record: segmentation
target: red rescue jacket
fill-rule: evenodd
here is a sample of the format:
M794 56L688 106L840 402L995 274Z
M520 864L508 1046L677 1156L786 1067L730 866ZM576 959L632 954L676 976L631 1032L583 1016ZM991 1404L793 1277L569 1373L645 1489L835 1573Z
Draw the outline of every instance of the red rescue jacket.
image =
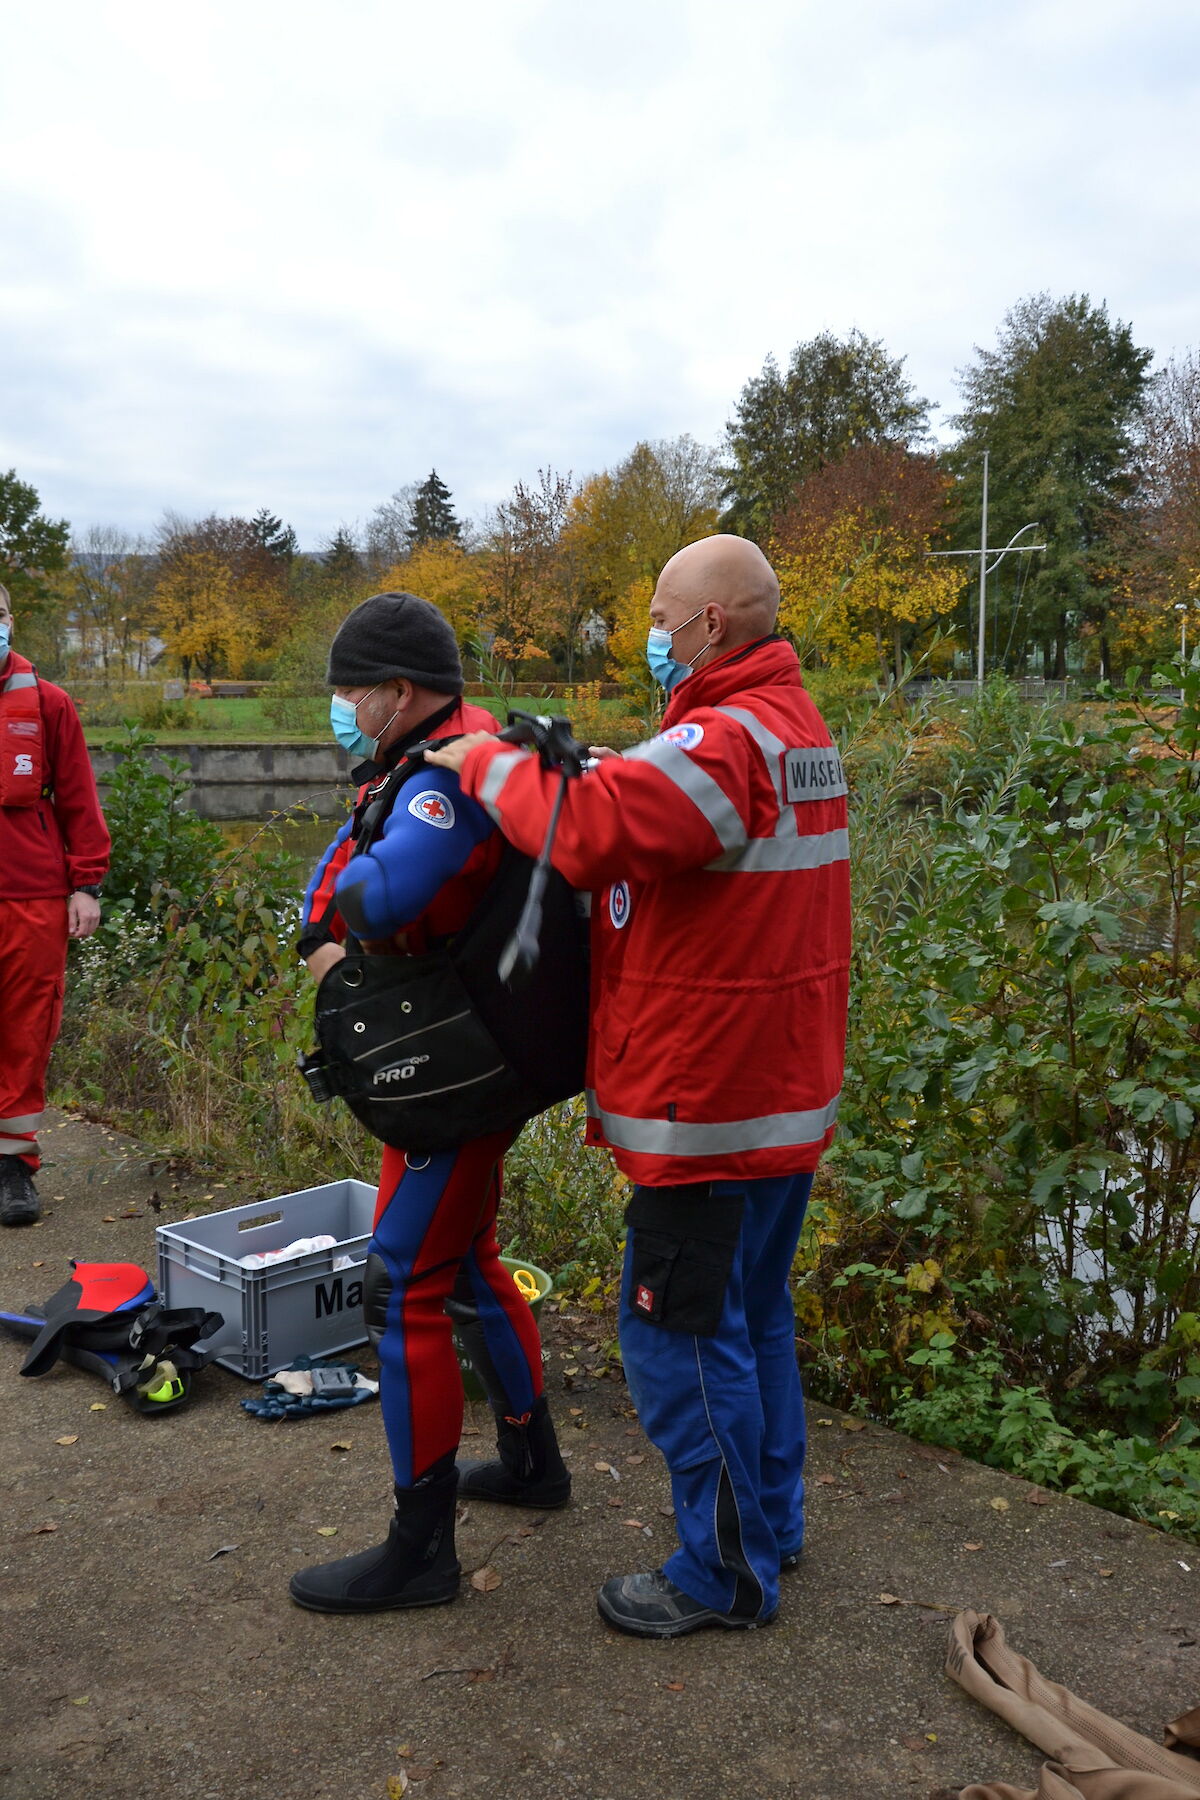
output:
M650 1187L714 1179L765 1177L812 1170L832 1137L842 1081L851 950L846 782L823 719L804 688L793 648L774 636L734 651L681 682L670 700L660 734L569 785L553 861L573 886L592 889L593 1026L589 1060L589 1141L607 1145L628 1177ZM463 790L481 801L520 850L537 854L558 783L526 752L482 744L471 751L462 772Z
M80 722L69 696L59 687L37 678L30 663L12 650L0 668L0 755L7 765L0 786L0 899L56 898L104 880L111 847Z

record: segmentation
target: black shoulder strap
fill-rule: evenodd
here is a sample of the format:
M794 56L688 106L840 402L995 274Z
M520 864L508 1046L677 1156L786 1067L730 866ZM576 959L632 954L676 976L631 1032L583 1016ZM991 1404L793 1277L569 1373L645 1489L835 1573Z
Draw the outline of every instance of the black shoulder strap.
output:
M381 835L403 787L424 768L424 753L418 752L401 758L389 772L373 794L368 794L357 807L351 830L354 847L351 856L366 853ZM319 920L311 921L308 929L320 931L328 930L337 911L336 898L332 898ZM456 733L438 740L439 746L453 742L462 733Z

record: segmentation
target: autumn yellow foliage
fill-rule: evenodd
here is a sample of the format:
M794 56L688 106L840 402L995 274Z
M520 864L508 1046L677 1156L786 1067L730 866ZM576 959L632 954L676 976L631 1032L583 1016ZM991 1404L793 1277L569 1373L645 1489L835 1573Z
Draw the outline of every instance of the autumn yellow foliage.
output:
M803 662L833 662L852 670L874 670L882 676L901 669L907 627L929 627L951 614L959 598L963 576L953 565L928 557L929 538L917 533L873 531L857 511L845 511L794 538L789 548L773 543L770 553L781 584L780 629L791 637Z

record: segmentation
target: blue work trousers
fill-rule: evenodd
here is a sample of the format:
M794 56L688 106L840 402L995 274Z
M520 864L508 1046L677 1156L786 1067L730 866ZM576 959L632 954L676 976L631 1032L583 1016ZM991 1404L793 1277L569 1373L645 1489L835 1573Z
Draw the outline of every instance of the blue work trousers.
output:
M633 1311L630 1275L633 1231L627 1243L620 1316L620 1342L629 1389L645 1432L665 1457L670 1476L680 1546L665 1564L665 1573L683 1592L721 1612L767 1620L777 1610L780 1557L800 1551L803 1538L805 1409L795 1350L795 1322L789 1279L813 1178L809 1173L785 1177L712 1183L712 1195L743 1198L742 1224L716 1333L705 1337L671 1330Z

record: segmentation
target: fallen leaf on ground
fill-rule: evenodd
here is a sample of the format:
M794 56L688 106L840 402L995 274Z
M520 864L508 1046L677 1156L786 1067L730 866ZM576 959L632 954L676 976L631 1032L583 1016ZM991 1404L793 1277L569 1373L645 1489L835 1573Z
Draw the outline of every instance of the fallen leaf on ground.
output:
M1097 1572L1100 1577L1105 1578L1112 1577L1115 1572L1112 1568L1100 1568Z
M45 1522L31 1529L29 1535L47 1534L56 1532L59 1529L58 1522Z
M621 1523L625 1526L636 1528L640 1530L645 1528L642 1521L635 1519L624 1519Z
M206 1560L213 1561L237 1550L239 1546L235 1544L228 1544L220 1547L211 1554Z
M663 1685L667 1691L676 1692L682 1692L685 1688L684 1682L668 1682Z
M486 1593L494 1591L501 1585L502 1578L499 1573L491 1566L484 1566L474 1571L471 1577L471 1585L477 1592Z
M607 1473L611 1471L611 1465L605 1461L596 1461L593 1466L598 1472Z
M325 1526L317 1528L317 1534L326 1537L331 1537L337 1534L338 1527Z
M410 1757L412 1753L412 1749L411 1745L407 1743L397 1747L396 1755L406 1759Z
M818 1426L827 1427L833 1425L834 1421L830 1418L819 1418L816 1422Z
M71 1703L76 1706L85 1706L90 1704L90 1696L84 1696L72 1698Z
M1005 1498L997 1496L992 1499L989 1503L990 1507L999 1512L1007 1511L1010 1507L1009 1501Z
M878 1599L879 1603L885 1605L889 1606L902 1604L900 1597L887 1592L879 1593Z
M1051 1504L1051 1496L1042 1489L1034 1489L1025 1495L1027 1503L1037 1506L1045 1506Z
M97 1402L91 1404L88 1411L95 1412L108 1409L106 1403Z
M619 1508L624 1504L619 1497L614 1496L607 1501L608 1507Z
M32 1265L33 1268L40 1268L45 1266L43 1259L39 1261L34 1261ZM55 1198L62 1199L61 1195Z
M388 1778L386 1788L387 1800L402 1800L410 1785L407 1774L402 1771L399 1775L393 1775Z
M961 1547L964 1551L971 1552L979 1551L985 1546L980 1542L965 1542Z
M342 1440L332 1443L330 1447L331 1452L348 1452L351 1448L351 1440Z
M407 1772L411 1782L419 1782L427 1779L434 1774L441 1765L440 1761L430 1765L410 1765Z
M825 1473L815 1478L813 1485L836 1485L836 1478L831 1474Z
M930 1747L929 1743L923 1738L912 1736L902 1736L899 1741L903 1747L912 1752L927 1752Z
M866 1421L855 1419L845 1419L841 1422L843 1430L854 1432L862 1431L866 1429Z
M569 1415L573 1417L578 1417L582 1415L583 1409L578 1407L569 1407Z
M55 1439L56 1444L63 1446L68 1446L73 1445L78 1442L78 1434L61 1436Z
M627 1466L636 1466L642 1464L645 1460L644 1454L631 1454L625 1458Z

